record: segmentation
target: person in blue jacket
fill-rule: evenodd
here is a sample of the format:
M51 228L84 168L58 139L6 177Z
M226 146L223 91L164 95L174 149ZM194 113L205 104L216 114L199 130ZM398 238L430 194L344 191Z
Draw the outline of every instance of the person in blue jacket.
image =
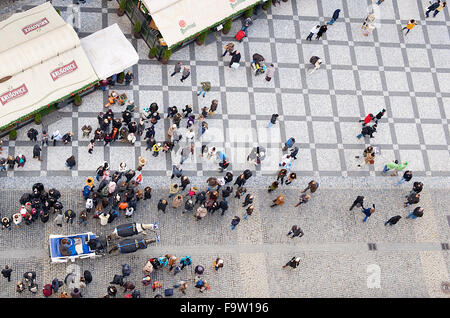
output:
M335 24L333 23L339 18L339 14L341 10L340 9L336 9L338 10L335 10L332 16L332 19L328 22L326 23L329 25Z

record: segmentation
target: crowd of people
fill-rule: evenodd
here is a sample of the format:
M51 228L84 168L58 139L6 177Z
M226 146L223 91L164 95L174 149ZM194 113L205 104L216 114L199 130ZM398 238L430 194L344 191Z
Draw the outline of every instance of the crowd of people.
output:
M216 158L219 165L218 171L225 174L220 177L210 176L204 184L193 184L183 172L183 163L194 154L196 136L199 140L208 129L207 117L212 117L219 107L219 100L213 99L210 106L201 108L200 113L195 115L192 105L186 105L182 110L174 106L168 106L166 114L161 114L158 104L154 102L143 108L136 121L133 114L138 107L124 95L112 90L109 94L105 110L97 116L98 126L95 130L87 123L81 128L82 137L90 140L87 151L91 155L99 142L105 146L118 141L134 145L139 136L144 136L147 151L151 151L153 157L158 157L161 152L168 154L180 152L180 162L172 165L171 181L176 177L179 181L171 183L166 196L157 199L157 212L166 213L168 205L184 214L191 214L198 222L220 210L223 217L227 212L231 195L238 203L242 199L242 212L234 211L231 221L231 230L236 229L242 219L247 221L256 211L255 195L244 186L253 175L251 169L246 169L236 177L229 171L230 161L224 151L202 144L199 156L207 159ZM112 223L117 219L128 219L138 212L138 202L142 200L152 200L152 190L150 186L142 187L142 170L148 160L143 156L138 156L138 169L129 169L126 162L122 162L114 172L107 161L96 169L96 175L87 179L82 191L86 206L78 215L78 223L85 226L94 218L102 227ZM65 223L72 224L77 217L77 213L69 208L64 211L60 190L53 188L46 191L42 182L32 185L32 192L23 194L20 199L20 210L10 215L1 215L2 229L22 228L24 224L29 226L38 221L45 223L52 219L59 228ZM152 278L153 271L166 269L175 276L187 266L191 266L194 260L189 256L179 258L171 253L148 259L143 267L142 287L151 286L153 292L159 291L154 297L171 296L175 288L185 295L189 284L183 280L162 291L164 283ZM292 163L299 155L299 148L295 146L295 137L290 137L279 146L283 153L275 180L266 188L270 196L280 191L281 186L293 184L298 176L292 169ZM89 271L85 271L83 276L76 283L70 273L62 282L57 278L42 287L44 297L59 293L60 298L81 298L83 289L94 279ZM131 272L131 266L124 264L121 273L114 276L104 297L116 297L118 286L122 287L126 298L139 298L141 293L134 282L126 281ZM419 204L423 183L415 180L411 191L405 197L404 207L408 209L405 218L416 219L423 216L424 210L420 205L409 211L409 206ZM379 122L387 112L383 107L376 115L370 113L359 121L363 124L358 138L375 138ZM397 176L399 172L404 171L401 179L396 182L397 187L413 179L412 171L406 169L408 162L391 161L385 164L382 173ZM34 128L27 131L28 138L35 143L33 150L33 159L41 160L42 147L50 145L48 133L43 129L40 143L37 139L40 133ZM16 285L16 292L21 293L27 288L31 293L37 294L36 271L27 271ZM314 34L318 41L339 18L341 9L336 9L328 23L313 27L306 39L311 41ZM270 81L275 72L273 64L267 69L263 63L265 58L256 52L251 63L256 75L266 72L266 81ZM319 183L312 179L302 191L295 207L308 203L319 188ZM364 207L365 196L358 195L349 209L360 208L364 216L362 222L366 222L376 210L375 204ZM365 148L362 155L354 158L363 160L357 166L373 165L376 155L381 151L378 147L370 145ZM20 154L15 157L0 158L0 170L13 169L15 165L22 168L26 161L25 155ZM200 264L195 267L194 286L201 292L211 289L209 282L202 277L206 268ZM228 43L222 56L231 55L229 67L237 68L241 58L240 52L234 48L234 43ZM266 150L259 145L248 155L247 160L257 167L266 156ZM49 136L54 147L59 141L69 145L74 135L70 130L63 135L57 129ZM181 83L189 77L191 69L180 61L175 64L171 77L182 72ZM156 137L155 127L161 119L169 120L169 128L166 135ZM429 6L426 15L434 11L433 18L446 7L446 3L438 1ZM297 225L293 225L287 235L291 239L304 236L305 232ZM366 32L373 29L374 16L371 12L363 22L362 29ZM203 81L197 96L204 98L211 89L211 82ZM278 194L272 201L271 209L285 205L285 194ZM297 268L302 259L295 255L283 267ZM395 215L383 224L392 226L405 216ZM266 129L276 126L279 114L272 114ZM12 269L7 264L0 273L10 281ZM218 271L225 264L221 258L216 258L213 263L214 270ZM316 71L323 61L314 55L310 61ZM65 161L70 170L77 164L73 155ZM411 31L417 23L412 18L403 30ZM63 285L72 286L76 284L69 293L58 291ZM126 106L120 114L114 113L113 105ZM186 125L187 132L184 139L180 131L180 125ZM127 86L134 78L129 71L125 78ZM102 90L111 82L101 83Z

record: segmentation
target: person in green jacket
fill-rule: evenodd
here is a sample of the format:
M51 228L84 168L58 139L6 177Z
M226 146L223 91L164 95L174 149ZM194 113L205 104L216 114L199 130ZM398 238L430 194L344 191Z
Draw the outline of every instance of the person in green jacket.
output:
M406 160L405 162L399 164L398 160L395 160L395 161L387 163L384 167L382 173L384 176L388 171L393 170L395 170L395 175L397 175L399 170L400 171L401 171L407 167L408 163Z
M203 93L203 97L205 97L206 93L206 92L210 91L211 87L211 83L209 82L201 82L202 87L200 91L197 95L198 96L200 96L202 92Z

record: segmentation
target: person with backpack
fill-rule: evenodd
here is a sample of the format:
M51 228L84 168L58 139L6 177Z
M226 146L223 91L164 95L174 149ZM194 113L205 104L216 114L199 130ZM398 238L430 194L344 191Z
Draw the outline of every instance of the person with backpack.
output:
M422 217L423 215L423 211L425 210L421 207L417 207L412 211L411 211L409 215L408 214L407 218L412 219L417 219L417 217Z
M203 97L205 97L207 91L208 92L209 92L211 88L211 83L208 81L203 82L199 83L202 85L201 89L199 93L197 93L197 96L200 96L203 92Z
M404 206L405 208L409 206L410 205L419 203L420 199L420 194L418 193L412 193L414 194L410 194L407 198L407 200L404 204Z

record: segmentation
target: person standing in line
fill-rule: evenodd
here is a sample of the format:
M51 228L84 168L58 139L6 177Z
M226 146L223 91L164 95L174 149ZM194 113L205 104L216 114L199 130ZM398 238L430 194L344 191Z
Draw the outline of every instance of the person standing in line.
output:
M279 115L275 113L276 114L272 114L271 118L268 124L267 128L269 128L275 124L277 119L279 116Z
M407 170L408 171L405 171L401 180L396 183L397 187L398 186L405 182L405 181L408 182L411 180L413 176L411 171Z
M272 208L276 206L282 206L284 204L285 200L285 196L283 195L278 195L273 201L274 205L273 203L270 207Z
M357 196L357 197L354 201L352 205L349 209L350 212L355 206L358 207L364 208L363 203L364 200L364 196Z
M372 208L363 208L363 206L361 212L365 215L365 219L364 217L363 222L366 222L369 217L375 212L375 204L373 204Z
M281 267L283 268L287 268L285 267L290 266L294 271L297 268L300 262L300 257L294 257L296 256L292 257L292 259L283 266Z
M405 34L405 37L417 24L417 22L413 19L411 19L407 25L403 28L402 29L402 33L405 29L407 30Z
M315 26L311 29L309 34L306 39L307 40L312 41L312 37L319 32L320 26L321 25L317 25Z
M386 226L388 224L391 226L395 225L402 217L399 215L392 217L388 220L386 221L384 225Z
M423 213L424 209L420 207L416 207L413 211L411 211L409 215L406 217L412 219L416 219L418 217L422 217L423 215Z
M340 9L336 9L333 14L331 19L328 23L327 21L327 25L333 25L335 21L339 18L340 11L341 11Z
M182 74L182 78L179 80L182 82L188 78L190 74L190 67L188 66L184 66Z
M8 279L8 281L9 283L11 279L11 275L12 269L7 265L6 264L4 269L2 269L1 273L4 278Z
M279 181L281 179L280 183L283 185L284 181L284 179L286 176L288 172L287 169L282 169L278 172L277 181Z
M386 112L386 109L383 108L380 112L378 112L376 116L375 117L375 118L371 119L375 121L375 124L378 124L378 121L383 117Z
M404 197L407 197L415 193L416 194L421 192L423 188L423 183L421 182L416 182L418 181L414 182L413 187L409 194Z
M182 62L180 61L178 61L175 65L173 73L170 76L172 77L178 73L180 73L183 66Z
M247 220L248 216L251 216L254 211L254 205L252 204L248 206L246 210L246 214L244 215L244 219Z
M289 237L290 235L292 240L295 237L302 237L304 234L300 227L296 225L293 225L291 229L287 235Z
M420 202L420 194L418 193L413 193L407 197L407 201L404 204L404 206L405 208L409 206L409 205L416 204Z
M326 33L327 29L327 25L323 25L319 28L319 32L318 30L316 37L316 40L318 40Z
M88 147L88 153L91 154L92 154L95 143L95 140L91 139L89 144Z

